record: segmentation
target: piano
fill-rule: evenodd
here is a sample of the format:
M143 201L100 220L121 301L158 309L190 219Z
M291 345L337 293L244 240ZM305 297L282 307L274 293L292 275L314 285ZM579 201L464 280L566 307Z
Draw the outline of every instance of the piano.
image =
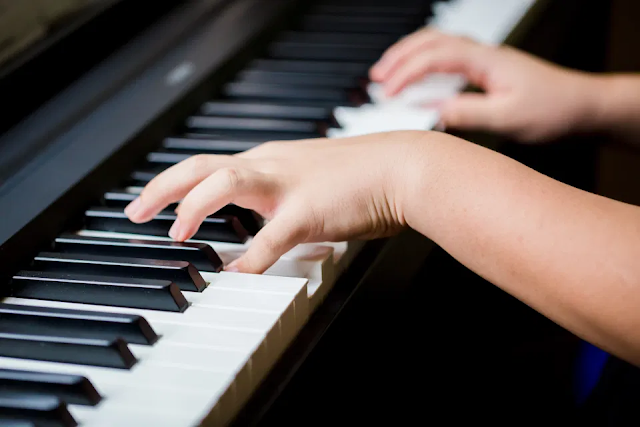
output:
M209 217L192 241L173 243L166 235L175 213L170 209L145 225L130 224L122 210L157 173L188 157L200 153L235 154L269 140L332 137L375 131L370 115L383 110L388 116L388 128L430 128L434 123L424 119L401 120L412 106L412 94L450 96L465 87L459 76L441 76L414 85L393 101L383 99L377 86L367 81L367 69L394 41L428 23L449 32L467 35L493 44L516 38L547 2L528 0L456 0L433 2L426 0L213 0L138 2L127 0L90 1L50 29L39 29L46 34L4 62L0 70L3 118L0 127L0 290L0 425L63 426L144 426L241 425L256 424L362 285L401 254L404 268L395 275L397 282L415 272L433 244L411 232L371 242L340 242L302 245L289 252L262 276L225 272L221 268L244 252L263 222L255 213L232 205Z

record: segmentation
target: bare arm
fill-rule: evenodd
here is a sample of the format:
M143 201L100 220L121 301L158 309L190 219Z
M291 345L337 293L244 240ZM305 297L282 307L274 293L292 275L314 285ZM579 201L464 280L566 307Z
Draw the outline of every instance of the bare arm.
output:
M555 181L497 153L457 140L444 141L432 141L424 151L424 161L431 166L416 174L413 182L417 184L404 197L413 199L406 203L405 219L409 225L431 238L466 266L574 333L640 366L640 208L590 194Z

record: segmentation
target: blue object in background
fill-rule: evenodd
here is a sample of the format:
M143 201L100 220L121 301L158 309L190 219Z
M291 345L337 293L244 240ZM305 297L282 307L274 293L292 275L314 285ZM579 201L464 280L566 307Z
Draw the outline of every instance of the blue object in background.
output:
M582 341L575 367L574 378L574 396L576 405L580 406L585 402L597 384L601 376L604 367L609 357L608 353L589 343Z

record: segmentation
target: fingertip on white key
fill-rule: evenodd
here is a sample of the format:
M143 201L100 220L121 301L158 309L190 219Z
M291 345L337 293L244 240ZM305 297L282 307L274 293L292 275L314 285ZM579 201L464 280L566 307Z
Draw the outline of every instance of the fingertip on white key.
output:
M371 100L376 104L408 106L418 106L443 100L453 97L464 88L467 82L463 75L457 74L432 73L420 81L407 86L399 93L393 97L389 97L384 94L384 89L382 85L378 83L370 83L367 89Z

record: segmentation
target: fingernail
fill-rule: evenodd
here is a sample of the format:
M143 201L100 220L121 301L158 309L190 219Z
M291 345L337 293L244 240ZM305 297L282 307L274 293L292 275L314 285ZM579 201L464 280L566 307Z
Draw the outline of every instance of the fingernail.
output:
M132 218L140 211L141 205L141 201L139 197L136 197L132 202L128 204L124 210L125 214L130 218Z
M180 229L180 219L176 218L170 229L168 234L171 238L175 240L179 240L181 230Z

